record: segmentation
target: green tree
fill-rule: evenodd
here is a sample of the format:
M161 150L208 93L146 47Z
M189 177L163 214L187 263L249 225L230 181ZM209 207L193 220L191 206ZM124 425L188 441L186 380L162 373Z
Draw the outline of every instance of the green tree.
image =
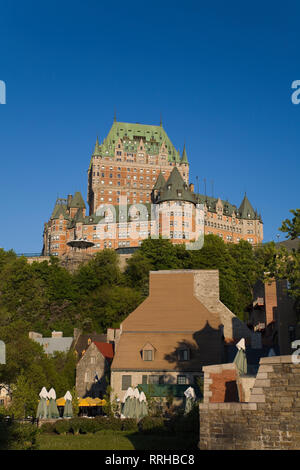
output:
M287 219L285 219L282 223L281 227L278 229L281 231L287 233L287 237L290 237L291 239L295 239L300 237L300 209L297 209L293 210L293 209L289 211L295 216L291 219L293 220Z
M191 269L218 269L219 271L220 299L229 309L237 315L242 318L244 313L245 305L240 304L236 286L236 261L229 251L228 247L221 238L213 235L207 235L204 240L204 244L202 250L191 250Z

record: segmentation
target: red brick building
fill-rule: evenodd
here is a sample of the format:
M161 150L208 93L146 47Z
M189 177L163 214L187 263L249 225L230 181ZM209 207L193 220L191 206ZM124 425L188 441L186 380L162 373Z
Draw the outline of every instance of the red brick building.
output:
M163 234L167 224L168 237L175 243L184 243L198 239L201 230L222 237L225 242L238 243L240 239L245 239L254 244L262 242L263 236L263 226L261 218L252 207L246 195L239 208L224 200L194 193L194 187L189 182L189 165L185 145L181 154L173 145L162 126L157 126L114 122L108 135L100 145L97 137L88 172L88 197L89 215L82 196L79 192L57 201L49 221L44 225L44 239L43 254L61 256L72 249L68 243L81 239L91 243L87 251L93 253L105 248L138 247L142 240L150 236ZM199 207L203 207L202 221L196 219Z

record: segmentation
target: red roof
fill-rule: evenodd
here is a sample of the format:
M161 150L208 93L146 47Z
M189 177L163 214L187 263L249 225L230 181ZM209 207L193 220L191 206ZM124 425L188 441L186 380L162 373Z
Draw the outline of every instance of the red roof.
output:
M94 343L98 349L102 354L105 358L109 359L113 359L114 355L113 345L110 343L98 342L94 342Z

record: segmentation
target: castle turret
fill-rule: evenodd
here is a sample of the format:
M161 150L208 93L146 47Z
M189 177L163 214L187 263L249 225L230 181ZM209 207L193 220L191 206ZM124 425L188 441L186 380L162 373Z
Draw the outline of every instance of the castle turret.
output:
M83 216L85 216L86 208L83 198L80 192L76 192L70 203L70 214L71 218L74 218L78 210L78 209L82 209Z

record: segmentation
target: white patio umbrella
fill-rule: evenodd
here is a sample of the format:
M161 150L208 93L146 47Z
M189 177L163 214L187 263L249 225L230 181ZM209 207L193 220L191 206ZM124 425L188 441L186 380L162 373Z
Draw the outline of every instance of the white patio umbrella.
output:
M196 399L196 395L193 387L190 387L185 390L184 394L186 398L185 406L185 410L184 413L187 414L190 412Z
M72 400L72 396L70 392L68 390L64 396L65 402L65 403L63 415L64 418L72 418L73 416Z
M235 357L233 362L235 363L239 373L245 375L247 374L247 366L246 351L245 340L243 337L236 345L238 351Z
M37 410L36 417L36 418L41 419L46 419L47 417L47 403L48 393L45 387L43 387L39 395L40 399Z
M131 388L130 386L125 393L124 398L124 403L123 407L122 414L121 416L126 418L130 416L128 414L129 410L130 400L132 400L133 392L132 386Z
M148 415L148 407L146 397L143 391L140 394L139 400L140 402L140 418L144 418L143 417Z
M53 419L58 418L59 416L59 412L56 403L56 394L54 389L52 388L51 388L48 394L49 399L48 412L48 418Z
M130 417L138 419L140 414L141 405L140 398L140 393L138 389L139 388L135 388L133 393L132 412L131 411L132 416Z

